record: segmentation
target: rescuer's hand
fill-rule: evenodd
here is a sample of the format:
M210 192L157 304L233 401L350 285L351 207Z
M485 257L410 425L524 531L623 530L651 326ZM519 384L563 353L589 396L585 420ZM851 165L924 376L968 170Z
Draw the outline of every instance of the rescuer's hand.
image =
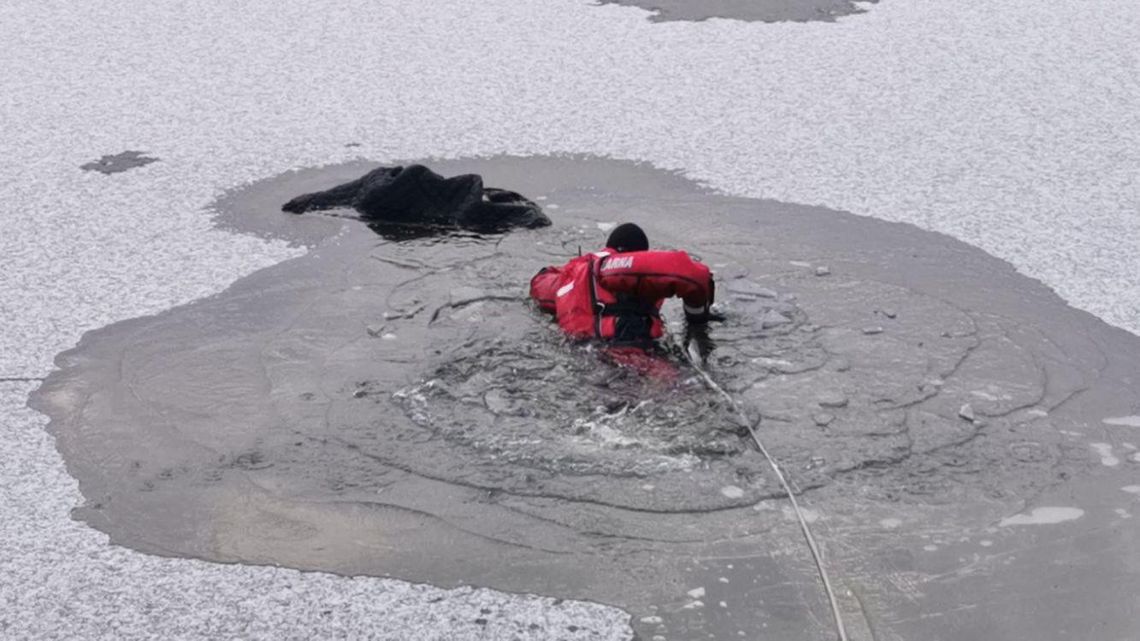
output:
M693 347L703 364L716 347L715 341L709 334L707 322L703 323L687 323L684 338L683 347L688 353Z

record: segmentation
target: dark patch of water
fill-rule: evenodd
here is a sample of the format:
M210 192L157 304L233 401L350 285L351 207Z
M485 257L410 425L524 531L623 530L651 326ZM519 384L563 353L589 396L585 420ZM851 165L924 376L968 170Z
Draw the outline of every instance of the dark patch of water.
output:
M656 13L649 19L655 22L678 21L703 21L712 18L721 18L753 22L810 22L814 21L833 22L840 17L863 13L868 10L861 5L875 4L878 0L599 0L599 4L615 4L640 7Z
M80 166L81 169L88 171L96 171L107 175L123 172L159 161L159 159L143 155L147 152L135 151L126 151L113 155L104 155L99 159Z
M654 245L693 249L714 269L728 320L712 327L711 372L741 403L803 497L853 620L917 637L917 616L930 609L950 618L964 596L953 592L957 556L923 562L924 549L989 532L1000 519L1077 478L1093 478L1100 467L1083 435L1112 406L1119 416L1136 403L1137 340L1076 311L1005 264L943 236L817 208L716 196L674 176L630 163L576 158L510 158L448 162L448 171L480 173L558 207L556 227L492 236L378 238L356 220L282 216L281 195L324 188L362 174L363 164L295 172L231 193L219 206L222 224L312 244L309 255L252 275L221 294L151 318L128 321L88 334L35 396L87 501L76 514L123 544L157 553L464 584L600 600L630 608L639 634L689 638L770 632L780 639L816 639L825 635L827 614L793 519L733 415L674 358L680 376L667 382L632 375L590 347L567 344L555 326L526 301L526 281L540 267L597 247L610 224L631 218L648 229ZM929 603L917 585L928 583L948 598ZM941 625L929 638L968 639Z

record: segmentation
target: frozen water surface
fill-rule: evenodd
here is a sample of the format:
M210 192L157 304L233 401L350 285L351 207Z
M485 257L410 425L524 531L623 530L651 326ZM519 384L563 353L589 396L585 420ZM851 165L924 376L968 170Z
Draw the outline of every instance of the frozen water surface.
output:
M2 566L0 630L17 637L243 636L273 638L345 634L460 638L500 634L476 622L471 602L388 582L157 560L106 546L104 537L66 519L66 509L80 501L42 430L46 418L21 410L31 380L47 375L53 355L74 345L84 331L214 294L238 278L301 252L281 241L306 242L321 235L328 219L293 220L272 242L214 231L202 210L221 190L297 167L334 163L358 156L379 160L503 153L590 152L675 168L728 193L823 205L944 232L982 247L1057 290L1066 300L1118 326L1140 330L1137 182L1140 118L1134 42L1140 40L1140 5L1124 0L1049 5L1023 0L962 3L885 2L833 24L761 24L723 20L655 25L642 10L573 1L316 5L302 2L86 3L64 4L11 0L0 5L0 103L5 137L0 162L0 267L5 275L0 303L0 373L5 441ZM901 538L897 552L855 567L889 581L903 594L938 591L920 578L953 571L959 587L945 586L945 602L1009 599L1011 583L989 576L1007 556L962 567L922 568ZM1127 612L1131 603L1114 609L1107 603L1065 602L1068 626L1026 627L984 617L943 627L958 638L1047 638L1080 629L1102 612ZM126 149L144 149L163 161L108 176L80 170L81 164ZM1119 556L1136 558L1134 545L1107 559L1054 553L1080 567L1066 581L1116 575ZM549 620L571 605L478 593ZM1137 407L1107 396L1098 410L1062 430L1081 433L1100 416L1129 416ZM1031 438L1008 447L1010 457L1039 462L1051 447ZM618 638L628 634L615 610L596 609L608 624L574 626ZM798 594L782 589L766 600L769 612L802 612ZM1048 528L1019 528L1020 544L1051 553ZM1109 532L1082 535L1094 550L1120 546ZM1026 569L1020 588L1031 592L1049 578ZM1088 444L1074 441L1073 459L1088 462ZM829 255L791 260L837 266ZM920 625L919 619L899 614L892 625ZM249 610L231 607L258 594ZM863 514L872 523L891 514Z

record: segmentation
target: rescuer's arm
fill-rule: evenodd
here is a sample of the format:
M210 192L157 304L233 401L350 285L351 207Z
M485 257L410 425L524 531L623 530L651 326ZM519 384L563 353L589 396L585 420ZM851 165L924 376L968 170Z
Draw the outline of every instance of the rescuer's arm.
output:
M707 359L716 347L715 340L710 336L708 325L709 321L724 321L725 317L720 313L713 310L713 305L715 298L715 281L711 272L706 266L689 258L693 266L689 268L696 275L702 276L707 272L707 286L704 292L704 305L690 305L690 301L695 302L696 294L686 300L683 306L686 321L683 342L684 347L687 351L693 346L702 364L707 363Z
M561 279L561 268L550 266L542 268L530 281L530 295L535 301L541 310L550 313L554 313L556 309L557 290Z
M724 321L724 316L713 311L712 308L715 296L715 282L710 272L707 287L707 297L703 305L690 305L688 301L684 303L683 308L686 320L689 325L704 325L711 321Z

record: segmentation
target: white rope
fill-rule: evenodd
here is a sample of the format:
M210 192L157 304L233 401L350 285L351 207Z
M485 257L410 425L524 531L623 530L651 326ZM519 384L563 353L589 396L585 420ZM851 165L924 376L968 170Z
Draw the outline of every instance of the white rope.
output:
M739 415L756 445L769 464L779 480L793 508L810 551L829 602L839 641L848 641L846 630L835 594L831 582L824 566L820 552L794 493L776 461L769 453L761 441L746 413L733 397L718 384L711 377L695 360L686 346L681 350L690 364L700 375L709 388L723 396Z

